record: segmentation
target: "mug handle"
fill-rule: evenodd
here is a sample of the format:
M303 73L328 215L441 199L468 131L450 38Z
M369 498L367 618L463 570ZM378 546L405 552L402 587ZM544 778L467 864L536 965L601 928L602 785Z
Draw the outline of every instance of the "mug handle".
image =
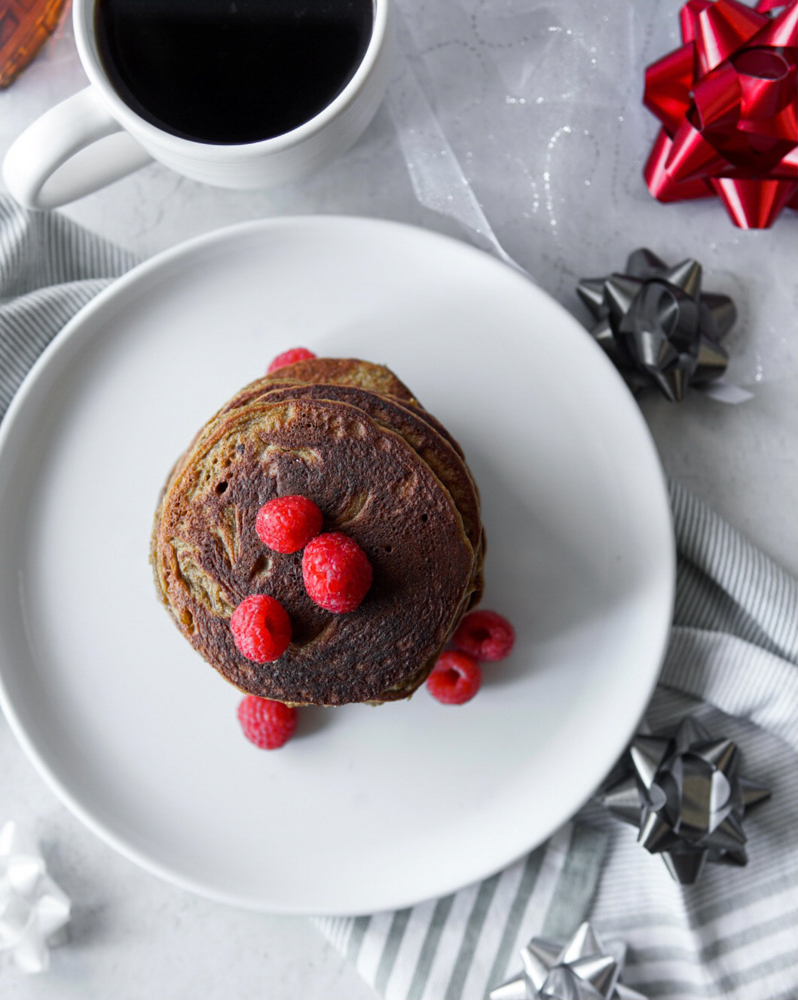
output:
M3 165L3 178L10 193L23 207L34 209L51 209L85 196L151 162L152 158L105 108L93 87L89 86L54 107L39 118L20 135L8 150Z

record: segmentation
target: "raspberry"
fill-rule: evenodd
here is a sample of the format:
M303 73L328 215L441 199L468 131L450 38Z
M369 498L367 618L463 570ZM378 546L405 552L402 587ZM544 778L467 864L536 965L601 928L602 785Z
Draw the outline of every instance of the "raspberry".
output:
M456 648L482 661L491 662L501 660L510 654L515 642L515 632L513 626L503 617L496 612L485 610L477 610L466 615L453 634L451 641Z
M289 554L301 550L316 535L321 531L323 519L322 513L316 504L305 496L291 495L270 500L258 510L255 527L260 540L271 549L279 553Z
M472 699L477 693L481 684L481 670L479 664L470 656L464 653L448 649L439 656L433 669L426 682L430 694L443 704L462 704Z
M295 708L285 704L249 694L240 702L237 713L245 737L261 749L273 750L282 746L293 736L297 722L297 712Z
M318 535L308 543L303 556L302 567L304 583L308 594L314 602L327 610L337 613L350 612L359 606L372 583L373 571L367 556L354 540L341 533L336 532Z
M290 642L292 633L290 621L287 613L280 603L272 597L262 594L255 594L244 599L235 609L230 620L230 626L236 647L249 660L260 663L275 661L284 653Z
M305 348L300 347L291 349L278 355L270 364L267 370L267 374L270 374L282 367L301 361L316 358L316 354Z

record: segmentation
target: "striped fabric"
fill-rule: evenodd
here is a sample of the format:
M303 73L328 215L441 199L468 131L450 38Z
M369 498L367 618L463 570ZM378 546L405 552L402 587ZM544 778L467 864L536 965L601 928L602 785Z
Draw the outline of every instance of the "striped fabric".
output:
M594 808L583 816L612 831L611 845L591 916L608 937L623 937L630 946L624 982L653 998L755 1000L798 999L798 583L682 488L670 487L679 554L674 626L659 685L646 716L655 731L691 713L715 735L732 737L742 752L742 774L768 786L774 794L745 818L750 863L744 869L709 865L695 887L680 887L671 880L662 863L638 847L631 826L614 829Z
M52 338L78 310L114 278L122 274L136 262L133 256L103 241L55 213L26 213L7 197L0 196L0 419L5 412L13 395L30 367Z
M606 941L621 937L628 945L624 982L652 998L675 1000L798 1000L798 584L687 492L674 484L671 494L679 556L674 626L660 681L646 716L654 732L694 713L714 735L734 738L743 753L743 774L770 787L774 796L746 817L750 863L742 869L710 865L694 888L673 883L662 862L636 845L633 828L614 822L596 806L590 806L542 846L506 870L450 896L400 911L353 918L318 918L316 924L383 997L397 1000L482 1000L489 988L518 970L518 949L533 934L563 939L588 915ZM27 214L0 197L0 418L28 368L62 325L99 290L134 263L134 259L54 214Z
M509 868L480 883L466 887L455 894L400 911L355 918L320 918L316 922L332 943L356 964L362 975L388 1000L454 1000L458 998L480 998L518 965L517 953L532 933L556 938L571 932L589 908L605 852L607 835L595 829L568 823L543 846Z

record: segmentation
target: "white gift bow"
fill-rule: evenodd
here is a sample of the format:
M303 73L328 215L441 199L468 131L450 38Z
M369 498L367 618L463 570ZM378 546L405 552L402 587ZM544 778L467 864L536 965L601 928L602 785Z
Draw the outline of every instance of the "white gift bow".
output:
M46 865L31 839L19 829L15 821L7 821L0 832L0 951L10 950L18 967L26 973L39 973L49 968L49 945L54 943L51 939L68 923L71 909L70 900L57 884L47 875Z

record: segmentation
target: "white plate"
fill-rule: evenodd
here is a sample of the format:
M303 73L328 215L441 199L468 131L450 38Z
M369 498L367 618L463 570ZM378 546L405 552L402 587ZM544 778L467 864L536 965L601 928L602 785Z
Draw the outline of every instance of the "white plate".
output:
M140 265L85 307L41 357L14 402L0 436L0 669L3 707L18 738L53 789L91 829L145 868L201 894L240 905L283 912L352 914L402 906L446 892L496 871L543 840L587 799L626 745L655 684L670 618L674 569L669 508L655 449L635 403L614 370L575 319L522 276L466 244L398 224L362 219L304 217L240 225L191 241ZM488 544L486 606L504 612L518 628L518 647L510 660L484 668L484 686L476 699L462 707L443 707L422 690L405 704L303 710L297 737L279 752L259 752L241 736L234 712L240 696L191 650L156 599L147 558L152 512L165 474L197 429L237 388L261 374L273 354L301 344L323 355L362 357L389 364L462 443L482 492Z

